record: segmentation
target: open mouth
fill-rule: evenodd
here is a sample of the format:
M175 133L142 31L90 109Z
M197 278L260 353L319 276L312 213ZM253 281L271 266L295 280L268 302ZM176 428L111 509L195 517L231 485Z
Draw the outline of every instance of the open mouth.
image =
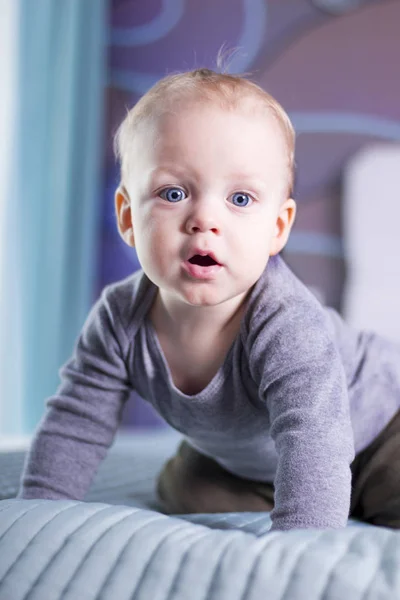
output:
M196 254L192 258L188 259L191 264L198 265L204 267L217 265L220 264L216 262L211 256L207 255L204 256Z

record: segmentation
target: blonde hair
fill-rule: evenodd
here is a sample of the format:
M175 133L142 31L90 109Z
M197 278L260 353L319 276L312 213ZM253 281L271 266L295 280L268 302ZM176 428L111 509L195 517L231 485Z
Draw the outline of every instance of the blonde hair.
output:
M121 166L121 178L122 182L126 181L128 169L128 159L138 127L149 120L177 110L181 104L190 100L199 101L217 102L223 109L234 109L243 104L245 100L259 100L261 106L266 107L276 119L283 135L287 148L288 187L289 197L292 193L294 182L294 164L295 132L289 117L286 112L277 100L258 85L242 76L219 73L206 68L200 68L187 72L168 75L157 82L129 111L117 131L114 138L114 152Z

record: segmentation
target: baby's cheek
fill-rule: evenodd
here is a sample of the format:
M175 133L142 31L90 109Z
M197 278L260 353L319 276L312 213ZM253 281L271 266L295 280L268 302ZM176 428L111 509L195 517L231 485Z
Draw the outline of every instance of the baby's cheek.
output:
M244 243L245 249L245 253L250 255L254 258L259 258L264 255L266 249L267 243L267 232L258 228L254 228L246 237Z

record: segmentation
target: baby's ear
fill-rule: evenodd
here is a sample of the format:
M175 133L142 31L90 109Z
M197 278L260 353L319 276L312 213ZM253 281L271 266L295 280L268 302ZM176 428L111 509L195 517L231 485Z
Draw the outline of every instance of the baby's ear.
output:
M272 239L271 243L270 256L278 254L285 246L290 234L290 232L294 222L296 214L296 203L292 198L288 198L280 207L275 226L275 234Z
M127 245L134 247L135 244L134 239L133 227L131 215L131 204L127 189L121 184L117 189L115 195L115 206L118 230L120 235Z

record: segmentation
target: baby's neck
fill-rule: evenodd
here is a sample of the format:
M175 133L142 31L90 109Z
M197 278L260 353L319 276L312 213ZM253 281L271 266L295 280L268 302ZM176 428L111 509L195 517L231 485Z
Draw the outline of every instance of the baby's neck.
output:
M163 333L177 341L189 340L195 338L215 338L233 328L238 329L245 308L247 293L217 306L193 306L175 302L163 297L159 290L150 312L150 318L157 332Z

